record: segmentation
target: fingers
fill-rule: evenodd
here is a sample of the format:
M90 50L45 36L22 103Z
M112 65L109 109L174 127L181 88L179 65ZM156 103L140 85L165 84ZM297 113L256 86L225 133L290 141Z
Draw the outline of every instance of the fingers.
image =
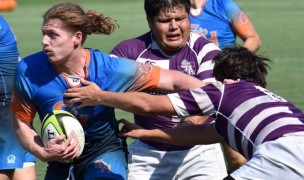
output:
M73 159L78 155L79 148L78 148L80 143L77 136L73 130L69 135L67 139L65 141L66 136L64 135L62 135L50 140L45 147L46 153L47 151L50 155L50 157L52 160L61 161L65 161Z

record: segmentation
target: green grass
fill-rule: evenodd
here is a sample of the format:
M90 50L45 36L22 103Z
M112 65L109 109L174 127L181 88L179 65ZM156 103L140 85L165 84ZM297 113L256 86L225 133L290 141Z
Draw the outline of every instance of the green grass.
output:
M283 0L268 1L260 0L248 1L250 0L236 0L252 21L263 42L263 47L257 52L272 59L274 62L268 77L268 88L281 96L294 103L304 111L304 103L302 95L304 91L302 71L304 64L303 38L302 34L304 27L303 19L304 13L303 9L304 5L304 1L294 0L287 1ZM89 36L84 46L95 48L108 53L119 41L129 38L135 37L140 35L148 30L145 15L143 8L143 0L75 0L71 2L78 2L83 6L85 10L93 9L113 18L119 23L120 28L109 36L103 35L99 36L95 35ZM12 12L2 13L9 22L15 32L18 39L18 45L22 57L41 50L41 33L40 29L42 21L42 15L51 5L62 1L56 0L19 0L17 9ZM46 164L38 160L37 169L37 174L38 180L43 179L45 171ZM132 120L132 114L117 110L117 117ZM35 119L35 127L39 130L39 120Z

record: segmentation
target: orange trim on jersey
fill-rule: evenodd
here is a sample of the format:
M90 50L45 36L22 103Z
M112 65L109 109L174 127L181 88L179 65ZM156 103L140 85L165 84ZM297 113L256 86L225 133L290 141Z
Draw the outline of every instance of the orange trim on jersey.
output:
M16 0L0 0L0 11L11 11L15 9L16 9L17 5L17 4Z
M126 91L136 91L149 90L153 90L157 88L158 86L159 81L160 77L160 67L145 63L146 64L141 64L140 68L139 66L140 72L140 76L131 87Z
M13 93L11 106L12 112L16 117L17 118L28 123L32 123L36 114L36 107L32 104L26 103L23 98L17 95L16 96L14 92Z
M233 26L234 30L238 36L240 36L242 39L247 37L252 34L252 31L254 31L253 25L244 12L241 12L237 18L233 21Z

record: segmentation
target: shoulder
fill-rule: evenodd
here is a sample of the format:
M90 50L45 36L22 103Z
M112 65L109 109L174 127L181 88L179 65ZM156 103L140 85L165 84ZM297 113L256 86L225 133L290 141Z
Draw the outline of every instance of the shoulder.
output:
M213 43L207 39L195 33L192 33L191 31L190 35L189 44L190 48L192 48L197 54L201 52L202 51L206 52L211 51L216 51L220 52L220 48Z
M111 54L119 57L123 57L131 59L136 59L140 53L146 49L151 43L152 42L151 37L151 32L148 32L138 37L126 40L123 41L117 44L110 53Z
M18 67L19 70L26 70L33 69L34 71L37 70L41 69L41 67L42 67L49 63L48 59L46 55L43 51L41 51L36 53L25 57L19 62L17 67Z

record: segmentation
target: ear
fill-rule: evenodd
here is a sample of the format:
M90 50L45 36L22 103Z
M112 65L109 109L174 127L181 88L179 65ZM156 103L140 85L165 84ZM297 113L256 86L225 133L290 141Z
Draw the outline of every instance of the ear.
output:
M78 31L73 35L74 46L75 45L76 46L81 44L82 42L82 32Z

